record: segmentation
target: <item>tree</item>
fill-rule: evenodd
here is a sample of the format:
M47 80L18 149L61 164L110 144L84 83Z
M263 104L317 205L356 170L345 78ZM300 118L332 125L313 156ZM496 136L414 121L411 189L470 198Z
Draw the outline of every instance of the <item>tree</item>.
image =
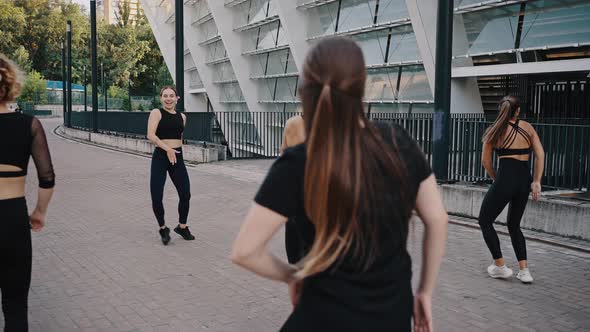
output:
M11 58L20 68L23 72L30 72L32 67L32 64L29 58L29 54L27 50L21 45L14 51L11 57Z
M118 2L118 13L115 13L117 21L117 25L120 27L124 27L128 26L133 25L133 21L131 18L131 8L129 0L122 0Z
M26 19L24 9L16 6L11 0L0 0L0 53L9 55L12 54L19 44L23 31L25 31Z
M42 104L46 102L46 94L47 82L39 72L33 70L28 74L22 89L22 91L18 101L30 102L34 102L38 104Z

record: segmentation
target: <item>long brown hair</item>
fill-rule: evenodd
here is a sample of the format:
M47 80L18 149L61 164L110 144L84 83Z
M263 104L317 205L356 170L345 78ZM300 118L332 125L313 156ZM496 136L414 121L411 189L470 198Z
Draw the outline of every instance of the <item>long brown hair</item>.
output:
M375 218L369 218L375 208L376 193L385 186L382 170L389 171L398 184L402 184L406 169L396 153L387 153L393 149L384 143L380 133L365 117L362 102L367 74L362 51L353 41L343 38L330 38L320 42L308 53L303 69L299 91L302 102L306 134L306 159L304 186L304 204L306 213L314 225L315 238L309 253L302 261L302 269L297 275L302 278L321 272L340 263L346 254L359 259L363 268L368 268L378 254L376 243L380 230ZM409 217L412 208L408 203L397 208ZM403 184L395 188L403 191Z
M488 127L484 133L482 141L484 143L488 143L495 147L499 144L498 143L504 134L509 122L516 114L520 106L519 100L515 96L507 95L499 102L498 107L499 112L497 117L494 123L489 127Z
M0 103L5 103L14 101L20 94L22 87L22 75L17 65L7 58L4 54L0 54Z

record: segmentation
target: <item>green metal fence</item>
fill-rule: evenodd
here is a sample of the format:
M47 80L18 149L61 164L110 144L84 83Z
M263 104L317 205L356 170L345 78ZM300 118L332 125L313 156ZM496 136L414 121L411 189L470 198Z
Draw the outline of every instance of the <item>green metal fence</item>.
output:
M147 125L149 114L148 112L98 112L98 128L99 132L104 133L134 137L145 138L147 134ZM190 112L186 113L187 119L187 125L184 135L184 139L195 141L212 142L212 137L211 133L213 118L213 113L197 113ZM92 112L72 112L71 123L72 127L84 130L92 130Z
M184 137L189 140L213 142L227 146L228 155L232 158L273 158L278 156L282 141L285 122L298 112L233 112L189 113ZM590 186L590 122L586 119L536 119L528 120L535 126L545 150L545 169L542 184L547 187L581 190L587 191ZM481 114L452 114L448 175L449 179L468 182L489 182L481 161L482 145L481 141L484 131L492 122L490 118ZM414 137L430 160L432 156L432 138L433 118L431 113L402 114L398 113L373 113L368 114L370 120L396 123L402 126ZM128 135L145 136L147 123L148 113L134 112L99 112L99 131ZM91 128L91 112L73 112L72 117L72 126L85 129ZM535 163L532 157L531 166Z
M36 105L63 105L63 95L62 91L47 91L40 94L36 94L33 99L33 103ZM123 105L124 99L116 98L112 98L110 96L107 100L107 105L109 109L122 109ZM72 105L84 105L84 95L83 91L72 91ZM99 95L98 102L98 108L104 108L105 102L104 95ZM92 104L91 95L90 90L86 96L88 108L90 108Z

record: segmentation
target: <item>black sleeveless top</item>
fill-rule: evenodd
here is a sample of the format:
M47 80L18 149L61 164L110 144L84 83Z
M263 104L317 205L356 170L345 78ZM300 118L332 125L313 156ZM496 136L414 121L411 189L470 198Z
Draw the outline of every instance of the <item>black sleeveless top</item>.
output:
M180 112L176 112L176 114L169 113L169 112L163 109L160 109L161 119L156 130L156 136L160 139L182 139L182 135L184 128L184 123L183 118Z
M32 116L20 113L14 112L0 114L0 164L15 166L21 169L20 171L0 171L0 178L17 177L26 176L30 157L32 156L37 170L40 188L53 188L55 177L47 142L44 130L39 120Z
M508 123L512 128L509 133L501 147L495 149L498 156L519 155L528 155L531 151L532 145L532 141L530 136L526 130L518 126L519 120L514 123ZM509 147L515 142L517 135L521 135L527 142L529 146L528 148L513 149Z

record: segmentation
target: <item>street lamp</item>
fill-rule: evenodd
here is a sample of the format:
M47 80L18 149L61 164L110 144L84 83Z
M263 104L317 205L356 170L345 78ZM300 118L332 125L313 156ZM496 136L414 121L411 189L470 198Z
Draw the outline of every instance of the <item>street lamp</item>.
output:
M68 99L68 108L67 127L71 127L72 100L72 24L71 20L67 20L67 53L68 62L67 60L68 66L67 81Z
M129 111L132 111L131 98L131 76L129 76L128 81L128 97L129 107Z
M87 89L86 72L86 67L84 64L83 69L83 75L84 93L84 112L87 112Z
M97 45L96 16L96 0L90 0L91 24L91 53L92 75L92 100L93 114L92 129L94 133L98 133L98 99L97 76Z
M62 40L61 44L62 58L62 90L63 110L63 114L64 126L67 125L66 117L67 115L67 106L66 85L66 54L64 42Z

